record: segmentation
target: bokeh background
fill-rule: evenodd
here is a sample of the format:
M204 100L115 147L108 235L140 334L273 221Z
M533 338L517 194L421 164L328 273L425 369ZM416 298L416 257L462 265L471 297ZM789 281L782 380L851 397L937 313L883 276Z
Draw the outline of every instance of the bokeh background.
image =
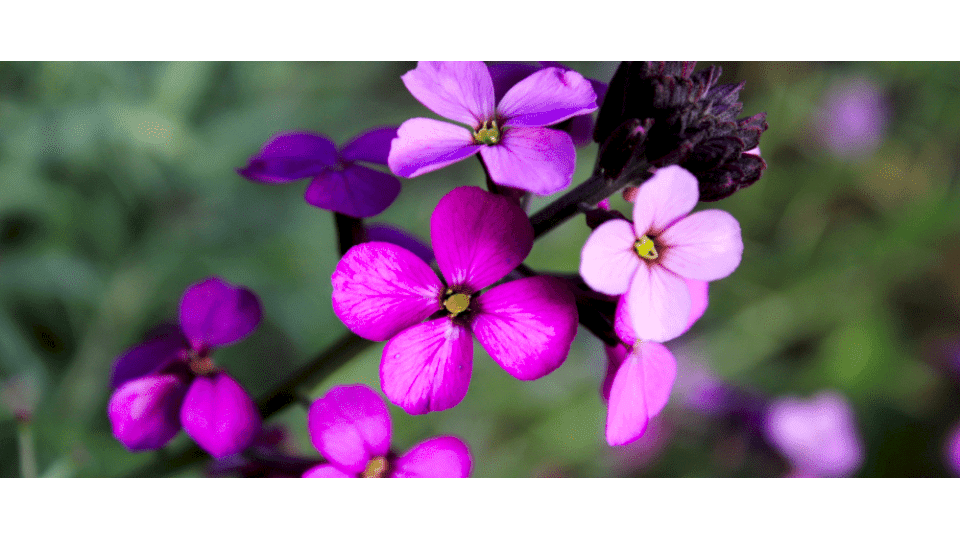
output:
M783 476L796 474L796 451L826 461L823 453L839 444L848 463L837 475L886 477L954 475L949 439L960 419L960 91L960 65L953 63L764 63L701 62L723 66L723 82L744 81L744 116L766 111L769 125L759 148L769 167L757 184L708 207L729 210L741 223L745 247L743 262L733 275L710 285L710 308L688 334L668 344L680 363L671 402L638 443L610 449L602 438L606 408L598 392L606 361L602 344L582 327L566 364L538 382L516 381L477 348L470 391L458 408L415 418L390 405L397 451L442 432L465 439L474 454L474 477L568 476ZM332 312L330 276L338 259L332 216L303 202L304 182L271 187L246 181L234 172L275 132L298 129L320 131L340 143L367 129L432 114L405 91L400 78L414 63L0 63L0 476L126 476L158 458L156 453L130 453L113 439L105 413L112 361L153 326L174 317L184 288L212 274L254 289L264 306L264 320L252 336L214 356L256 399L347 331ZM430 213L440 197L458 185L484 185L478 161L470 160L404 182L398 201L373 221L397 225L427 239ZM808 399L827 391L847 402L853 423L834 430L830 419L795 420L793 452L773 442L768 412L785 398ZM537 271L576 272L588 228L578 217L540 239L526 263ZM361 382L379 391L379 343L307 393L317 398L334 385ZM291 452L316 457L307 435L305 409L295 403L270 421L285 427ZM617 64L570 62L587 77L609 80ZM576 182L587 178L597 150L595 144L579 149ZM202 477L209 464L197 463L174 474ZM182 432L169 446L173 453L190 442Z

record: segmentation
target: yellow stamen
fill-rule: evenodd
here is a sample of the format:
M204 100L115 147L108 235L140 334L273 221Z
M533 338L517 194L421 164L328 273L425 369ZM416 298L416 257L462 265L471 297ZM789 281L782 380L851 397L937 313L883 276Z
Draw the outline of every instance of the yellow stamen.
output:
M443 303L445 309L453 316L458 315L469 308L470 300L470 296L462 293L458 293L450 296Z
M362 477L367 478L381 478L386 473L388 466L386 458L382 457L377 457L370 460L362 474Z
M478 129L473 134L475 142L479 144L492 145L498 144L500 142L501 134L499 129L498 129L496 120L486 122ZM489 122L490 127L486 127Z
M634 250L639 256L648 260L654 260L658 258L658 254L655 247L653 240L644 234L642 237L638 238L634 244Z

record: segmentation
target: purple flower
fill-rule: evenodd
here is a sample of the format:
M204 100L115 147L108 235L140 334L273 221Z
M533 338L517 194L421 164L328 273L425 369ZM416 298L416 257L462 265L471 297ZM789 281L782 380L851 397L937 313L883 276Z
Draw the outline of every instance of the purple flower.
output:
M889 115L889 109L881 91L876 84L866 79L851 79L835 84L829 89L816 119L817 129L822 142L833 154L842 159L858 159L873 153L881 143Z
M425 262L406 249L385 242L369 242L352 247L339 262L332 276L334 311L348 328L364 338L376 341L389 340L384 349L380 370L382 389L389 400L412 415L442 410L458 405L467 392L472 369L473 347L471 335L475 335L489 355L510 374L521 380L533 380L552 372L566 359L578 322L574 296L560 279L543 276L524 278L483 290L500 280L523 261L533 246L533 229L525 213L507 197L490 194L476 187L457 187L440 200L431 217L431 240L445 285Z
M620 218L606 221L594 230L583 247L580 273L586 283L597 292L613 295L624 294L632 317L634 333L641 339L664 342L679 336L686 330L691 308L691 298L684 280L711 281L728 276L740 263L743 247L739 223L728 212L712 209L688 215L698 201L698 185L694 176L678 166L671 166L660 170L638 189L633 212L633 224Z
M808 400L803 400L793 397L782 398L770 405L765 418L765 434L768 440L790 461L794 468L793 476L832 477L849 476L859 468L863 460L864 449L857 430L852 408L843 396L835 392L826 391L819 394Z
M944 447L944 454L945 460L950 470L954 476L960 476L960 422L951 429Z
M354 138L338 151L329 139L319 134L310 132L287 132L277 134L262 147L259 153L251 157L246 167L237 169L239 174L251 180L268 184L286 183L309 177L313 177L305 193L305 199L309 204L327 210L359 218L374 216L382 212L395 200L401 189L400 181L393 176L356 163L361 162L386 165L391 140L396 136L397 127L383 127L370 130Z
M575 149L569 134L544 127L597 109L596 96L589 82L576 72L555 67L538 70L511 87L498 101L490 73L484 62L419 62L417 68L406 73L401 79L416 99L438 115L468 125L471 130L441 121L424 118L415 118L402 123L391 146L388 163L394 173L404 177L415 177L464 159L479 152L493 181L497 184L526 190L543 196L565 189L570 184L575 166Z
M160 448L176 435L181 426L203 449L215 457L221 458L243 450L260 430L260 418L254 403L237 382L213 364L210 355L215 348L241 340L254 330L261 318L261 308L257 297L247 289L234 286L214 276L187 288L180 303L180 325L164 324L142 343L130 349L118 358L113 368L112 383L116 389L109 402L108 413L115 437L130 450L136 451Z
M472 462L467 446L456 437L442 436L422 442L397 459L390 451L391 422L386 405L374 391L364 385L336 386L311 405L308 416L308 428L313 444L329 463L317 466L304 473L304 477L342 478L355 477L400 477L463 478L469 475Z

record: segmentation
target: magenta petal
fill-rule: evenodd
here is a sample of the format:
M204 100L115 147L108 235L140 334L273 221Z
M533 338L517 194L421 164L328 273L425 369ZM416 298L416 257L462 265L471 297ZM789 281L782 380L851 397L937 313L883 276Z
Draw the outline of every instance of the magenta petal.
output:
M442 436L422 442L400 457L394 464L391 477L401 478L408 477L431 478L468 478L472 465L472 460L467 446L458 438L451 436Z
M665 230L658 240L666 246L661 261L664 267L685 278L706 281L711 281L728 276L736 269L742 259L743 245L739 223L733 216L722 210L711 209L692 214L680 220Z
M259 300L253 292L243 287L234 286L216 277L212 277L188 287L183 296L180 306L180 320L183 331L195 349L211 346L221 346L241 340L254 330L260 321L262 314Z
M243 388L226 373L221 372L211 376L196 377L186 395L180 417L184 429L190 437L194 439L200 447L218 459L240 452L248 447L261 429L261 419L254 403Z
M433 250L426 243L416 236L396 227L386 224L378 223L365 224L367 241L375 242L374 241L391 243L404 248L408 250L429 264L434 260Z
M618 370L610 390L606 432L607 441L611 445L623 445L635 441L643 435L649 419L659 413L667 403L676 375L676 360L666 347L658 343L647 341L639 344L625 360Z
M594 290L608 295L618 295L626 292L641 261L633 247L637 239L632 224L623 219L613 219L602 224L593 231L583 246L581 257L580 274L588 286Z
M633 210L634 227L638 235L648 234L652 236L658 235L673 223L690 212L699 200L699 187L695 176L679 166L673 165L659 170L648 180L639 187L635 196L636 203Z
M430 62L420 61L414 70L407 72L401 78L407 88L416 99L438 115L475 127L493 118L495 109L493 85L488 69L483 62Z
M302 478L353 478L357 476L355 475L347 473L330 464L322 464L308 470L302 474Z
M397 135L398 126L387 126L369 130L359 135L344 145L341 152L341 159L348 162L357 161L363 161L376 164L387 165L387 160L390 150L391 142Z
M658 265L640 264L626 296L635 334L639 339L650 340L663 343L677 337L683 333L687 327L691 306L690 294L683 279Z
M111 377L112 387L117 388L127 382L158 371L177 358L189 348L189 344L181 331L179 326L174 324L164 324L154 332L154 336L124 352L115 362Z
M508 120L503 125L514 127L541 127L557 123L577 115L590 113L597 109L596 95L591 84L580 74L572 70L550 67L538 71L527 77L511 88L497 105L497 113Z
M155 375L132 380L124 384L113 393L108 404L108 415L115 438L132 451L149 450L160 448L176 435L180 428L180 409L188 387L180 377L173 375Z
M382 341L392 337L402 330L422 321L429 315L439 310L442 285L438 277L425 262L409 251L393 244L382 242L367 242L353 247L339 261L331 278L333 290L332 303L334 312L349 329L364 338L375 341Z
M701 318L708 306L708 282L683 278L686 283L691 300L691 308L687 323L687 330L698 320Z
M546 276L525 278L499 285L481 294L476 301L478 313L473 320L472 328L478 340L490 356L511 375L522 380L533 380L548 374L561 365L566 358L577 330L578 315L573 295L562 280Z
M601 387L601 394L604 400L609 400L611 388L615 377L620 367L629 355L632 347L628 348L623 342L613 347L605 346L605 350L607 357L607 363L605 375Z
M388 342L384 349L380 368L381 382L384 393L392 403L402 408L409 414L420 414L448 409L457 405L464 397L468 389L472 368L473 346L469 330L455 323L447 316L416 325L400 333Z
M327 169L318 175L309 185L305 193L305 200L310 204L319 208L359 218L371 217L383 212L397 197L401 189L401 182L394 176L358 165L351 165L341 170Z
M552 129L535 127L529 128L518 127L505 130L500 144L480 147L480 152L492 179L497 184L526 190L539 195L548 195L567 188L571 182L575 167L575 148L568 133Z
M246 167L236 170L239 174L251 180L267 183L283 183L314 176L324 169L337 163L337 155L335 145L328 139L319 134L308 132L289 132L276 135L266 143L259 153L251 157Z
M491 194L477 187L465 186L456 188L440 199L431 217L431 237L439 268L449 285L465 285L475 292L496 282L522 263L533 247L533 229L528 217L518 205L507 197Z
M527 77L540 70L542 66L525 63L515 62L494 62L487 65L492 80L496 102L501 100L508 90Z
M480 146L476 144L470 131L461 127L445 122L423 118L413 118L403 123L397 133L397 138L393 139L388 159L389 168L396 175L407 178L415 177L441 168L469 157L480 151Z
M636 334L633 321L628 308L627 295L622 295L618 300L615 313L614 328L616 334L622 343L626 344L631 347L639 339Z
M336 386L311 405L308 416L308 428L311 440L319 452L329 461L344 471L355 474L362 473L371 458L385 456L389 450L391 426L388 410L383 400L371 389L362 385Z

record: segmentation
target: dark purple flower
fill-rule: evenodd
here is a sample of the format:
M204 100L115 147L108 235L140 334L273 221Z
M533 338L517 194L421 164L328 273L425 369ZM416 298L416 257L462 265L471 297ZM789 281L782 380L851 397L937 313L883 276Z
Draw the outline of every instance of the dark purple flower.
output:
M469 475L472 462L467 446L456 437L446 436L430 439L419 444L397 459L390 451L391 424L386 404L374 391L363 385L336 386L324 396L313 403L308 414L308 428L313 444L329 463L320 465L305 472L303 476L316 478L389 477L463 478Z
M395 200L401 189L400 181L392 175L358 164L358 162L386 165L391 141L396 135L397 127L383 127L370 130L356 137L341 148L339 152L328 138L314 132L289 132L277 134L266 143L259 153L251 157L246 167L237 169L239 174L251 180L264 183L286 183L309 177L313 177L305 193L306 201L316 207L358 218L370 217L381 213Z
M187 288L180 304L180 325L166 324L159 327L142 343L130 349L116 360L111 382L116 389L109 402L108 413L115 437L130 450L148 450L163 447L182 427L203 449L215 457L221 458L243 450L260 430L260 418L254 403L238 383L212 363L210 356L214 349L244 339L257 325L262 317L258 298L248 289L234 286L214 276Z
M457 405L466 394L472 370L473 346L471 335L475 335L489 355L510 374L521 380L533 380L552 372L565 360L577 328L577 312L573 295L560 279L543 276L524 278L483 290L500 280L522 262L533 246L533 229L523 211L507 197L490 194L476 187L459 187L442 197L431 217L431 237L443 283L425 262L406 249L384 242L368 242L351 248L340 261L332 277L334 311L347 327L362 337L375 341L390 340L384 349L380 371L383 391L390 400L412 415L447 409Z
M433 119L414 118L401 125L391 147L388 163L393 173L409 178L433 171L480 152L493 183L526 190L541 195L551 194L566 188L570 184L575 166L575 148L568 133L544 127L596 110L596 96L589 82L576 72L554 67L538 70L511 87L501 99L497 99L489 70L483 62L419 62L417 68L402 76L403 82L416 99L440 116L468 125L469 129Z

